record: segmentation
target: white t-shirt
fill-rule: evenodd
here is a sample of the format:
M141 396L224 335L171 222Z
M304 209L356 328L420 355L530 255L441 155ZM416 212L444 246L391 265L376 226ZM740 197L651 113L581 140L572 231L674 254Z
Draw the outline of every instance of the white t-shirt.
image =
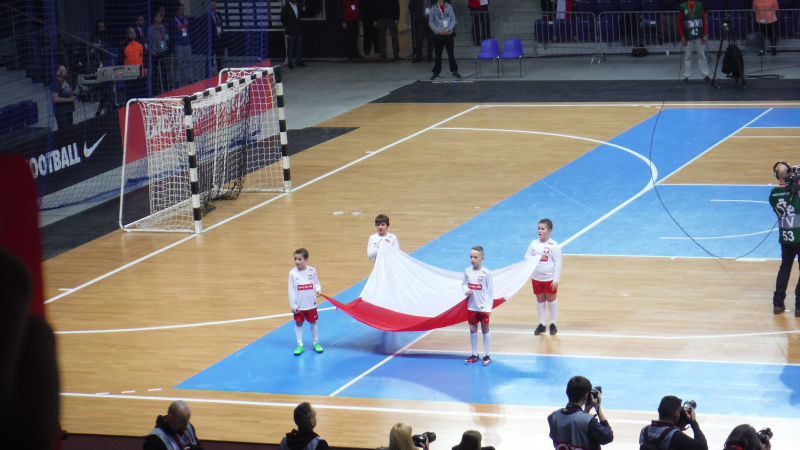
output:
M312 266L307 266L306 270L300 271L295 267L290 272L288 285L289 301L292 309L307 310L316 308L316 295L321 292L321 286L319 282L316 270Z
M465 270L462 285L463 290L465 294L471 289L473 293L469 296L468 303L468 310L482 312L491 312L493 305L493 285L490 270L484 267L478 270L474 270L471 265Z
M393 233L387 232L385 236L381 236L377 233L371 235L368 242L367 255L370 260L374 260L377 256L379 246L382 242L386 242L398 249L400 249L398 239Z
M541 255L541 258L533 272L532 279L539 281L551 281L559 282L562 268L562 257L560 247L554 240L550 239L544 242L537 238L530 243L525 255L526 259L536 256Z

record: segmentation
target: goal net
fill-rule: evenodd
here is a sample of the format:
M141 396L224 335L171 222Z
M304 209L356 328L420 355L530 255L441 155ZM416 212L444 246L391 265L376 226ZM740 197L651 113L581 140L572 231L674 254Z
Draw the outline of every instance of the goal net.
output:
M224 69L227 79L218 86L187 97L137 99L143 127L148 186L149 212L147 216L126 224L122 199L120 209L120 226L127 231L169 231L202 232L202 215L213 209L212 203L219 200L235 199L242 192L289 191L291 186L280 77L273 68L249 68L245 69ZM129 127L126 123L125 132L126 154ZM138 120L129 115L127 120Z

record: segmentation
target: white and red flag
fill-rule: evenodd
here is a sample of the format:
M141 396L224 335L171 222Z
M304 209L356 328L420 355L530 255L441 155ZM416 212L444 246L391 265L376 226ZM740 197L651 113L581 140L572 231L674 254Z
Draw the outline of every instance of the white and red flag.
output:
M416 260L393 246L383 245L379 249L375 265L359 298L347 304L343 304L329 297L324 297L342 311L365 324L386 331L424 331L448 326L467 321L467 299L462 288L463 272L456 272L440 269ZM531 275L539 260L537 256L507 267L491 270L494 289L494 308L513 297L531 279Z

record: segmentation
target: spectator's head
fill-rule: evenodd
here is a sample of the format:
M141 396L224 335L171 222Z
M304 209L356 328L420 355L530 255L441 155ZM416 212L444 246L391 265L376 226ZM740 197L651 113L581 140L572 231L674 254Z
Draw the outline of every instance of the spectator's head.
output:
M96 31L99 33L103 33L107 30L103 21L99 21L97 22L96 23Z
M461 441L457 446L453 447L453 450L480 450L482 445L482 436L480 432L476 430L469 430L463 433Z
M574 376L569 381L567 385L566 392L569 402L578 405L582 405L586 402L587 398L586 398L592 389L592 383L586 378L582 376Z
M126 33L126 37L131 40L135 40L136 38L136 32L134 28L131 27L127 29Z
M758 434L754 427L747 424L742 424L734 428L726 440L724 445L726 449L732 449L739 446L742 450L762 450L762 443Z
M212 12L216 12L217 8L217 3L215 1L211 1L210 4L210 9Z
M316 416L316 412L309 402L303 402L294 409L294 421L299 430L313 430L317 423Z
M135 24L139 27L143 27L145 26L145 22L144 17L140 15L141 16L137 16L135 20Z
M65 66L60 64L57 68L56 74L57 78L61 78L64 79L68 76L68 72Z
M675 396L669 395L662 398L658 408L659 418L660 421L675 423L679 420L682 407L682 400Z
M160 25L161 24L163 20L163 16L162 15L157 13L153 17L153 24L158 25Z
M408 425L401 423L397 423L392 428L390 433L388 450L416 450L412 438L412 428Z
M191 411L187 403L182 400L178 400L169 405L166 422L173 431L178 434L183 433L189 423L191 416Z
M166 17L166 11L164 6L160 6L157 10L157 14L161 15L162 18Z
M183 4L179 4L176 11L176 17L181 18L184 16L185 9Z

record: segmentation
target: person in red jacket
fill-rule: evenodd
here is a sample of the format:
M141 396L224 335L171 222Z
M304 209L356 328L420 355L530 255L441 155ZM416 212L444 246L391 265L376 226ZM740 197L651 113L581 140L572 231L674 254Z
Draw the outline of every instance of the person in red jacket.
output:
M358 47L358 43L359 27L362 23L360 15L361 11L359 7L359 0L342 0L341 11L341 18L342 28L344 32L345 43L345 47L348 61L364 58L359 54Z
M776 55L777 37L776 27L777 17L776 12L779 8L777 0L753 0L753 8L755 15L756 22L758 23L759 31L764 34L765 38L769 38L772 47L771 52L773 56Z
M488 12L489 8L489 0L468 0L468 6L471 13L473 24L472 34L475 45L480 46L483 40L491 38L491 29L490 16Z
M125 81L126 91L130 98L140 98L146 96L146 78L145 80L146 72L144 65L144 46L138 39L135 28L127 28L126 39L121 42L119 48L119 53L125 65L139 65L141 78Z

